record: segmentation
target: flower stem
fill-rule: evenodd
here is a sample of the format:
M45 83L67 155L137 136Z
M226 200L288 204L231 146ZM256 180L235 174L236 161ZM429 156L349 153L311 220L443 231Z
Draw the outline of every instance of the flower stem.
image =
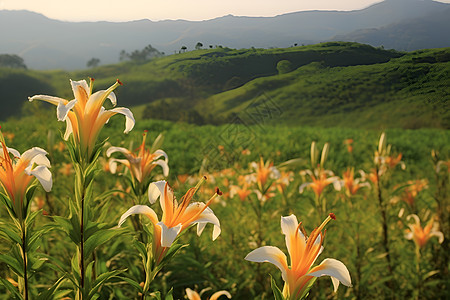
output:
M390 254L389 242L388 233L388 225L387 221L386 208L382 195L379 172L378 166L376 166L377 197L379 202L381 216L382 216L383 243L386 254L386 259L388 263L388 267L389 275L393 278L393 271L391 259ZM386 286L393 292L393 283L392 279L386 282Z
M24 295L24 299L27 300L29 299L28 290L28 284L27 265L27 252L26 233L26 227L25 222L22 222L21 226L22 232L22 243L21 247L23 258L24 273L23 277L24 281L24 287L23 291Z

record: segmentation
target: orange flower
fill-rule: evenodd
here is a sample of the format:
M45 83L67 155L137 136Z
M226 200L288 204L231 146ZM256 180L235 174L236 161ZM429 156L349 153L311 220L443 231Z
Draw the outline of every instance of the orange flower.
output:
M128 133L134 127L135 121L132 113L128 108L118 107L107 111L103 106L106 99L110 99L112 104L115 106L117 102L116 97L113 91L117 86L122 84L119 80L106 90L98 91L92 94L94 80L91 78L89 87L85 80L77 81L70 81L75 99L70 101L56 97L44 95L37 95L29 97L29 101L40 100L45 101L57 106L57 116L59 121L66 121L66 131L64 137L66 141L72 133L75 143L80 145L82 153L90 159L98 136L101 129L109 120L114 115L119 113L125 115L126 119L125 129L124 133Z
M211 223L214 225L213 236L213 241L217 238L221 231L219 221L209 206L216 197L222 194L217 187L216 192L206 203L200 202L190 203L193 197L206 178L203 178L196 187L189 189L187 193L183 196L180 203L177 202L172 191L167 182L161 181L151 183L148 190L149 200L152 205L159 198L162 211L162 217L160 222L154 210L145 205L135 205L122 215L119 222L120 227L130 215L137 214L142 214L148 217L152 223L154 228L154 234L152 251L157 265L160 263L176 238L180 233L192 225L198 224L197 231L198 236L202 233L207 223Z
M351 286L351 280L350 275L345 265L338 260L327 258L318 266L312 267L323 248L324 233L322 231L327 223L332 219L335 219L334 214L330 214L324 222L317 228L312 231L310 236L306 237L302 231L301 223L299 224L295 215L281 218L281 225L282 231L285 236L286 245L290 258L290 266L288 266L287 256L278 248L271 246L264 246L254 250L247 255L244 259L254 262L269 262L275 265L281 270L283 279L285 283L283 294L284 298L290 300L303 299L306 295L315 279L318 277L327 275L331 277L335 292L340 282L347 286Z
M202 292L199 294L195 291L192 290L188 288L184 291L186 291L186 295L189 300L201 300L200 294L201 296ZM225 291L217 291L219 292L215 292L209 299L210 300L216 300L221 296L223 295L230 299L231 299L231 295L229 292Z
M402 155L400 152L397 157L391 156L385 157L385 164L391 169L395 168L400 162L404 170L404 165L401 161Z
M145 147L147 132L143 133L143 140L139 148L135 150L135 153L125 148L119 147L110 147L106 152L106 154L109 158L113 152L120 152L125 155L125 159L110 159L109 163L110 169L113 174L116 172L117 164L118 162L126 166L130 171L132 175L137 181L142 182L149 178L152 171L158 165L162 167L164 176L167 177L169 172L168 157L164 151L159 149L152 153ZM160 160L161 156L165 158L165 160Z
M411 185L406 187L401 196L401 199L411 206L413 206L415 201L415 199L420 191L427 188L428 183L429 182L425 179L421 180L410 181L406 182Z
M177 178L180 183L183 184L185 183L189 176L189 174L181 174L177 175Z
M11 208L18 219L22 220L25 213L23 205L26 197L26 191L36 177L41 184L45 191L49 192L52 187L52 176L48 168L50 168L50 163L46 156L47 152L41 148L35 147L26 151L21 155L17 150L7 147L2 133L0 132L0 183L11 202ZM11 158L10 154L15 157Z
M413 240L419 248L423 248L431 237L434 236L438 237L439 243L442 243L444 239L443 233L437 230L438 223L432 218L423 229L420 224L420 220L418 216L414 214L412 214L407 217L408 222L412 217L416 223L409 225L410 230L407 231L405 237L410 240Z
M369 186L368 183L361 183L359 178L355 179L354 176L354 168L347 168L347 169L343 174L343 180L342 184L345 188L348 194L351 195L355 195L360 188L365 186Z
M340 190L340 184L338 176L334 176L333 172L327 170L319 169L315 169L314 173L310 170L304 170L299 173L303 176L307 174L311 178L312 182L307 182L302 184L299 189L299 193L303 193L304 189L308 187L313 190L317 197L320 197L325 187L332 184L336 190Z
M266 185L269 179L275 179L279 178L279 171L273 166L273 162L270 162L269 160L264 163L263 159L261 156L259 163L253 162L251 163L251 167L256 171L255 176L256 174L256 181L259 187L262 191L267 188Z

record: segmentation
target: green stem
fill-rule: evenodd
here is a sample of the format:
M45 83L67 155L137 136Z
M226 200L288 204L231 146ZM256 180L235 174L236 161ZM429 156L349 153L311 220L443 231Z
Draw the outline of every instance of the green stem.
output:
M390 254L389 242L388 233L388 225L387 221L386 208L382 195L380 180L380 176L378 175L379 171L378 166L376 166L377 191L377 196L380 208L380 212L382 217L383 242L384 249L386 253L386 257L388 264L388 268L389 274L392 278L392 280L390 280L386 282L386 286L393 292L393 272L392 264Z
M26 231L25 222L22 222L21 226L22 232L22 243L21 248L23 257L24 275L23 277L24 281L24 289L23 291L25 300L28 300L28 285L27 266L27 252L26 235Z
M84 251L84 218L85 194L84 183L83 185L81 199L81 206L80 227L80 255L79 259L80 271L80 289L79 293L80 297L79 299L83 299L83 295L85 282L85 272Z
M420 258L421 260L420 247L418 246L416 246L416 265L417 281L415 295L416 293L415 298L416 300L420 299L421 286L422 282L420 266Z

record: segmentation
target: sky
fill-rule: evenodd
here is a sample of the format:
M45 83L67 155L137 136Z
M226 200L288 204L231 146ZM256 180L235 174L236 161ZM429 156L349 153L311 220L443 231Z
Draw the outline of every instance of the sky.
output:
M148 19L155 21L169 19L202 20L215 18L230 14L237 16L273 16L291 12L307 10L353 10L362 9L382 0L119 0L78 0L74 1L62 0L0 0L0 9L13 10L24 9L40 13L50 18L66 21L127 21L143 19ZM450 0L440 0L439 2L450 3Z

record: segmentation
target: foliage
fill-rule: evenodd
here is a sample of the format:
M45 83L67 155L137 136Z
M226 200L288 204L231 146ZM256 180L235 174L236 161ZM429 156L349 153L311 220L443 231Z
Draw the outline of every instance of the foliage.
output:
M12 68L17 69L27 69L23 59L19 56L14 54L0 54L0 67Z

